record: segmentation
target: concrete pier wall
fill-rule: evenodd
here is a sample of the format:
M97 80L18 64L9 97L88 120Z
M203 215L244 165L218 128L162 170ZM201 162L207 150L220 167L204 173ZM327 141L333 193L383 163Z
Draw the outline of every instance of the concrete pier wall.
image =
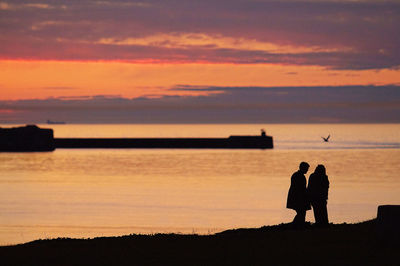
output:
M0 151L11 152L22 152L45 151L53 151L55 148L54 144L53 129L42 129L34 125L29 125L24 127L4 128L0 128Z
M125 138L127 139L119 138L59 138L55 138L55 147L58 148L132 148L180 148L178 149L186 148L199 149L203 148L208 149L268 149L273 148L272 137L266 136L263 137L259 136L243 136L239 137L219 138Z
M264 134L257 136L231 136L228 138L54 138L52 129L42 129L34 125L29 125L24 127L6 128L0 128L0 151L6 152L13 151L19 152L40 151L52 151L57 148L71 149L88 148L154 148L187 149L269 149L273 148L273 138Z

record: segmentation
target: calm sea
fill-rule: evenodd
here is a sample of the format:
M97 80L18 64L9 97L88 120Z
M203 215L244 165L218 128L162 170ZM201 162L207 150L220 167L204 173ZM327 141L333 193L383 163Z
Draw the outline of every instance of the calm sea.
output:
M53 152L37 153L0 153L0 245L27 242L38 238L108 236L135 233L165 233L174 232L206 234L232 228L253 227L290 222L295 213L285 208L287 192L291 174L296 171L301 160L311 164L310 174L318 164L325 164L331 184L328 205L330 221L337 223L362 221L376 217L377 206L383 204L400 204L400 124L362 124L264 125L67 125L40 125L44 127L53 127L56 137L226 137L230 135L259 135L261 127L274 137L275 148L271 150L121 149L59 149ZM331 140L326 143L320 138L331 134ZM307 212L307 220L314 222L312 212Z

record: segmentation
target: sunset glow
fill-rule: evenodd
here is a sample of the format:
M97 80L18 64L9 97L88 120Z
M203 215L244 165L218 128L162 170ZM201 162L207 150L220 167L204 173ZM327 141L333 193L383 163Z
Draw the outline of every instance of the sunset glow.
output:
M116 62L70 62L48 61L0 61L1 74L0 79L1 89L0 100L30 99L42 99L51 97L101 95L119 96L131 98L147 96L178 95L192 95L207 94L207 92L176 92L169 89L177 85L218 86L266 86L270 87L303 86L331 86L369 84L383 85L400 83L400 70L377 70L349 71L329 70L316 66L292 66L265 64L257 65L209 64L135 64Z
M36 2L20 0L0 2L0 107L2 111L1 120L10 121L10 115L20 110L14 106L25 105L27 99L39 105L41 100L56 99L67 101L97 97L132 99L160 99L164 97L181 97L177 105L190 106L188 97L211 96L225 91L226 87L244 88L258 87L267 88L308 87L313 91L317 88L352 86L388 86L392 89L400 85L400 60L398 31L400 4L393 1L314 1L310 0L298 1L261 1L221 0L214 3L180 0L171 3L155 0L141 1L46 1ZM375 93L364 95L367 91L361 91L365 103L374 101ZM397 95L390 98L397 103L385 103L399 110ZM301 95L298 102L307 101ZM221 107L227 104L220 101ZM188 90L179 88L197 88ZM348 97L341 94L341 99Z

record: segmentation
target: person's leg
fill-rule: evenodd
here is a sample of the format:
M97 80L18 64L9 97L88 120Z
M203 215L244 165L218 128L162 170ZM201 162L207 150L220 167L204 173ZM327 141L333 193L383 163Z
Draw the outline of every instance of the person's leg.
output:
M306 210L299 209L297 210L296 211L296 216L294 217L293 224L299 225L303 225L305 222Z
M311 204L312 206L313 212L314 214L315 224L319 224L320 222L318 210L319 210L317 204L313 203Z
M320 213L321 220L321 224L324 225L328 225L329 223L327 209L327 205L324 201L324 203L321 203L320 210L321 208L321 215Z
M304 209L305 210L300 210L300 214L299 212L300 218L301 219L300 222L301 224L305 224L306 210Z
M327 207L326 202L314 202L313 207L315 217L316 225L320 226L324 226L329 224L328 220Z

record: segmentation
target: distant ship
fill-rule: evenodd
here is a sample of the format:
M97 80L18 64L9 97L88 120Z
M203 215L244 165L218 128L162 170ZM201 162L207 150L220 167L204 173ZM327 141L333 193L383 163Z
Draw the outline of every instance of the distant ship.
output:
M47 124L66 124L66 122L62 121L55 121L47 120Z

